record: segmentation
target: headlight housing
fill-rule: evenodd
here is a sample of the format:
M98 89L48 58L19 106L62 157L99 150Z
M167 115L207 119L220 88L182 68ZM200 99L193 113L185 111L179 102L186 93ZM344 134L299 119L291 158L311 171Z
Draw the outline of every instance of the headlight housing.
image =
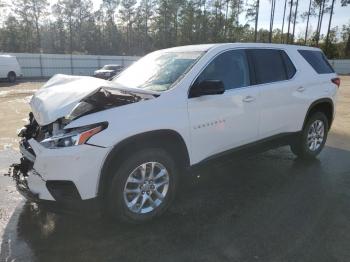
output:
M47 138L40 142L41 145L47 148L57 148L74 146L84 144L93 136L98 133L107 128L108 124L105 122L89 126L76 128L71 130L67 133L62 134L54 136Z

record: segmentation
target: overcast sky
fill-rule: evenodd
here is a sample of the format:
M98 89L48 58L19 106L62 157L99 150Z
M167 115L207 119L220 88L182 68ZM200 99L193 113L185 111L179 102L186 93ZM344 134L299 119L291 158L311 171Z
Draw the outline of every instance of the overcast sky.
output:
M336 0L336 1L332 23L332 27L339 25L340 27L344 24L350 23L350 5L346 7L341 7L340 0ZM258 28L263 28L268 29L270 20L270 12L271 4L269 0L260 0L260 6L259 21ZM284 0L276 0L276 7L274 24L274 28L281 28L283 15ZM309 0L299 0L299 4L298 11L299 14L308 11ZM303 22L299 17L296 27L296 35L298 36L299 33L304 33L306 25L306 21ZM322 33L326 32L328 26L329 14L325 14L322 25ZM317 18L311 18L310 21L312 31L316 29ZM92 0L94 5L94 10L98 9L102 1L103 0ZM245 17L245 13L240 14L240 23L244 23L246 21ZM52 5L56 2L55 0L49 1ZM11 0L7 0L8 3L11 3ZM245 2L250 1L252 0L245 0Z

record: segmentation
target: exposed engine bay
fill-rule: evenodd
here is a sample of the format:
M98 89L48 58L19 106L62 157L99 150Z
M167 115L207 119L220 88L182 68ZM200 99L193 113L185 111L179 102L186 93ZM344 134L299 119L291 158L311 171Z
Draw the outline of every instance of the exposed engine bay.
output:
M27 139L33 138L39 142L49 137L57 135L63 132L63 128L69 123L74 120L80 117L93 113L105 110L111 108L125 105L153 98L155 97L153 95L135 94L118 90L108 90L101 87L98 91L87 97L81 100L72 110L66 117L59 118L54 122L44 126L40 126L36 120L32 112L29 113L29 120L28 124L23 127L18 134L18 136Z

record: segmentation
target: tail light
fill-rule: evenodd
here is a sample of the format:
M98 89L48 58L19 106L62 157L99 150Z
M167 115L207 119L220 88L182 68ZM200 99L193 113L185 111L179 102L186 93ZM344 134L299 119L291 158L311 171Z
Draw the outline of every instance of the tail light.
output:
M338 78L335 78L331 79L332 83L336 84L338 88L340 85L340 78L336 77Z

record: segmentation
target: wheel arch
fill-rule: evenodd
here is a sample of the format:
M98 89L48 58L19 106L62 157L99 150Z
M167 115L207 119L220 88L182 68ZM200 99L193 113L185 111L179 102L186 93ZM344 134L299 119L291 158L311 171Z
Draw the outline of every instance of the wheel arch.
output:
M325 113L326 117L327 116L329 127L328 126L329 130L331 126L333 121L334 111L334 104L331 98L322 98L313 102L309 107L304 120L303 125L303 129L308 119L314 112L315 112L319 111Z
M7 76L9 77L10 74L15 74L13 75L17 76L16 72L12 70L8 72Z
M117 143L108 154L101 169L98 183L97 196L103 198L107 188L113 176L110 171L115 162L122 161L130 151L134 151L149 147L153 147L162 148L169 152L177 161L183 170L186 170L190 165L190 161L188 149L184 139L178 132L168 129L161 129L142 133L131 136Z

